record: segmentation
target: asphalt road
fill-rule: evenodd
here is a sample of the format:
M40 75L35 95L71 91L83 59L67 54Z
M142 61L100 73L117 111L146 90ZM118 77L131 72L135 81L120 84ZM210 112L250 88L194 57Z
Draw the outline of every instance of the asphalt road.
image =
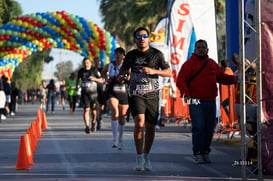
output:
M63 111L60 105L56 105L56 110L54 114L50 113L46 116L47 119L48 129L42 131L42 135L37 144L36 150L33 154L33 164L29 170L15 170L19 151L20 137L25 135L31 124L37 118L38 104L36 104L27 104L19 105L16 115L1 121L0 126L0 180L41 181L55 180L62 181L66 180L71 181L77 180L89 181L98 180L102 181L107 180L113 181L120 180L178 180L191 181L196 180L200 181L219 180L241 180L241 167L233 164L240 158L240 146L236 137L230 141L223 135L220 140L214 139L212 145L211 160L212 164L195 164L192 160L190 124L185 127L171 122L164 127L156 131L155 141L151 151L152 171L135 172L133 169L135 162L136 153L133 138L133 124L132 119L126 125L124 136L124 147L121 151L112 147L112 135L109 115L104 115L102 129L96 132L88 134L84 133L84 125L82 115L82 108L77 108L75 115L70 115L68 109L68 104ZM251 180L256 180L255 174L248 179ZM265 177L269 180L273 179L270 175Z

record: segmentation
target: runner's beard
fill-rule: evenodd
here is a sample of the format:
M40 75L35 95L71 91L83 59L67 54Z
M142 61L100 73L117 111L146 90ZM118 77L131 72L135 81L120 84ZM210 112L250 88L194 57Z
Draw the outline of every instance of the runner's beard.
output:
M145 43L146 42L139 42L141 43L137 43L139 44L137 45L139 49L145 49L146 48Z

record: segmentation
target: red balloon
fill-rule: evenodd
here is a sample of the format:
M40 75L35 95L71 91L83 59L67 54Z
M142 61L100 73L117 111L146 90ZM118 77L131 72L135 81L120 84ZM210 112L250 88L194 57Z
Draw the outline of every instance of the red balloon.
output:
M25 20L25 21L30 22L32 21L32 18L31 17L27 17Z

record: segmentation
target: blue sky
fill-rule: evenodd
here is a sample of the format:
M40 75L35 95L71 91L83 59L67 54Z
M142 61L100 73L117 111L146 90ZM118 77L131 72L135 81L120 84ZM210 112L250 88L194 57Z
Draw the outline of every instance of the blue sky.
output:
M99 0L16 0L21 6L23 11L23 15L28 14L39 12L45 12L50 11L52 12L57 11L61 11L63 10L72 14L77 15L83 17L92 22L96 24L103 29L103 24L101 21L99 10ZM57 49L53 49L51 54L54 58L54 62L45 65L43 73L52 73L56 71L55 64L62 61L66 61L71 60L74 64L74 69L81 62L82 58L81 56L77 54L70 51L63 50Z

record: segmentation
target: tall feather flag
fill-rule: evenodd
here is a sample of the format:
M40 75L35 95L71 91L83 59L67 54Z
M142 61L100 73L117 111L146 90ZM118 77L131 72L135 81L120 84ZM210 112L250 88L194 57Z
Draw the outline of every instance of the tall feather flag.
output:
M171 0L169 1L168 24L168 36L167 45L169 49L169 62L172 68L173 76L171 80L171 84L174 89L176 89L175 85L177 76L181 67L186 60L190 57L194 50L194 46L195 42L199 39L203 39L208 42L209 50L209 56L216 61L218 60L217 51L216 24L215 23L215 14L214 1L212 0Z

